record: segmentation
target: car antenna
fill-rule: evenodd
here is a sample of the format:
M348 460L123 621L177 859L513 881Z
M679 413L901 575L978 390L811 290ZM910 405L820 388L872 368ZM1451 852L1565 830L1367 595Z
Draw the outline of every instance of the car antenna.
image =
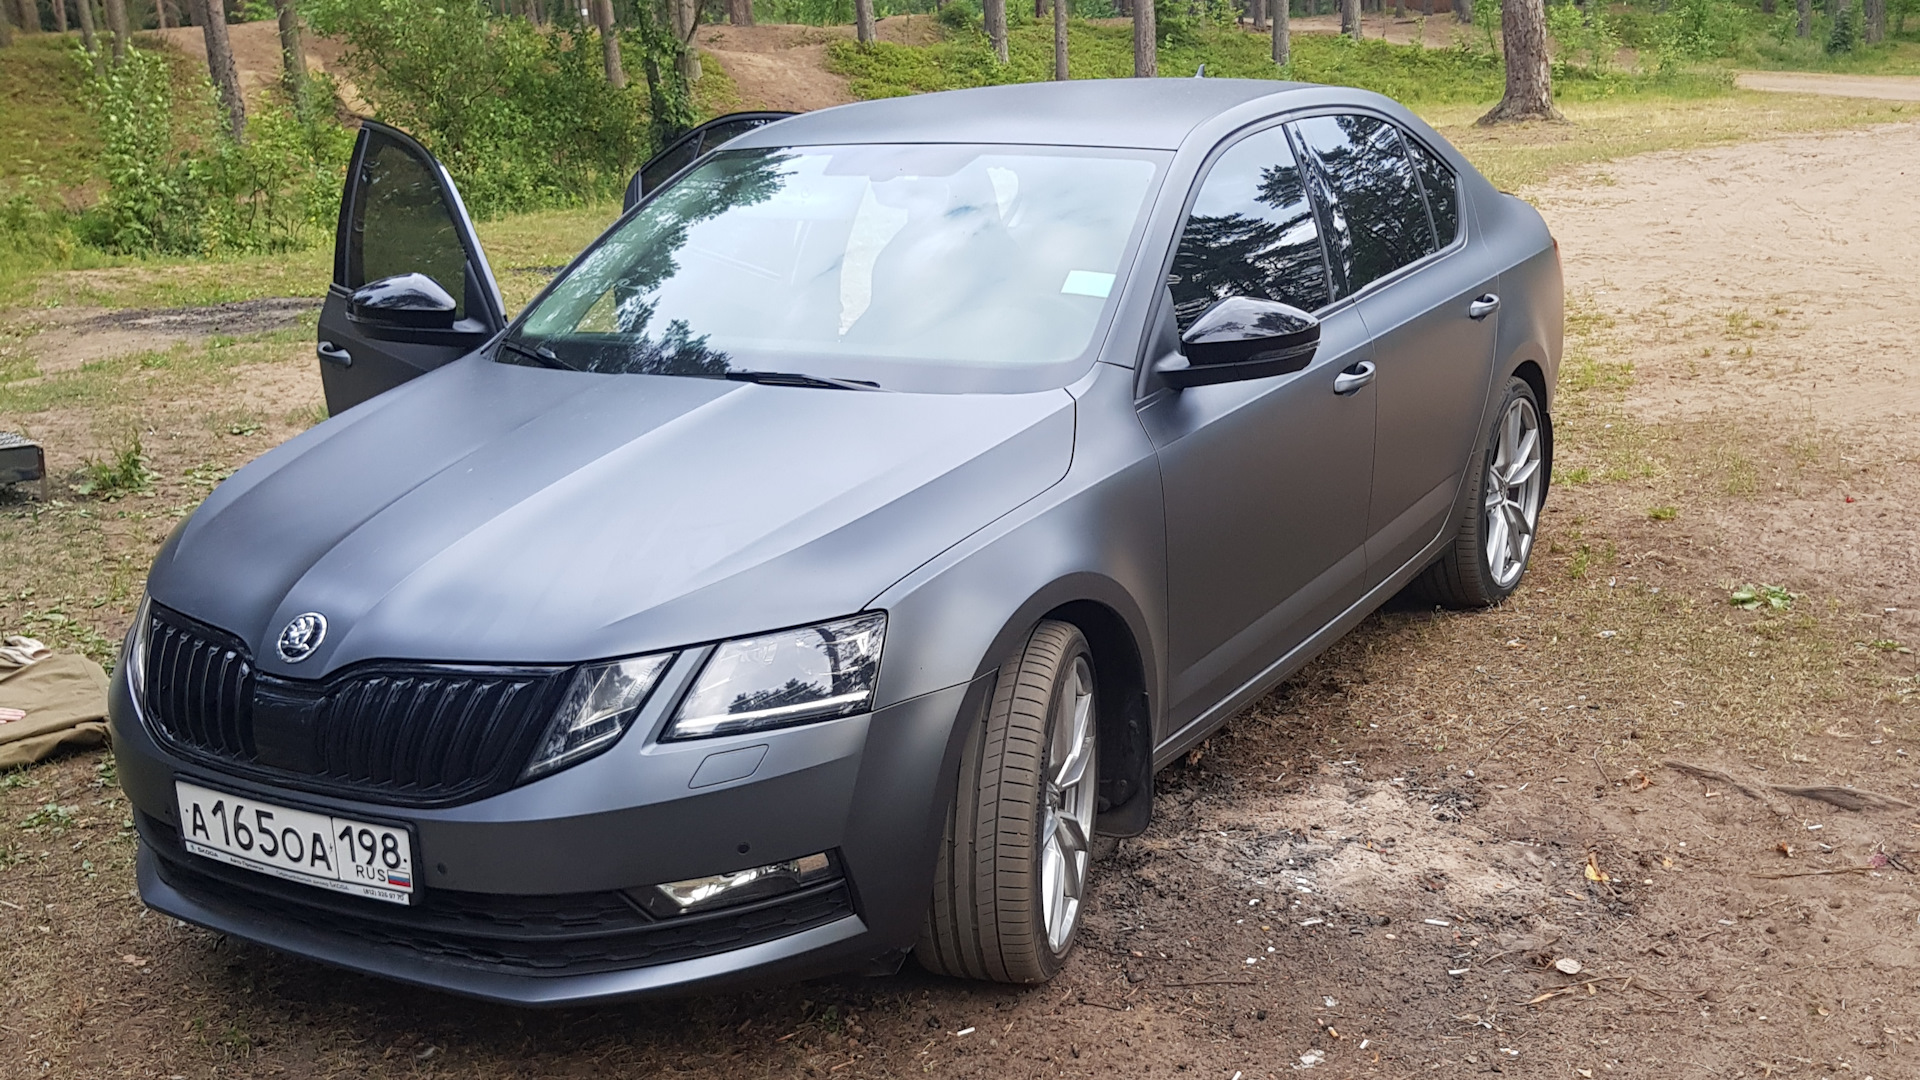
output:
M1194 78L1204 78L1205 62L1201 63L1196 71Z

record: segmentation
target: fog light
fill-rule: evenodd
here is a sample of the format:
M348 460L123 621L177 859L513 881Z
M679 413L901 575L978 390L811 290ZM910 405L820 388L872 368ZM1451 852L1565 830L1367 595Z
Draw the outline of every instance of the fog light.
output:
M682 880L633 891L629 894L650 913L658 917L667 918L773 897L836 878L840 875L828 854L821 853L734 872Z

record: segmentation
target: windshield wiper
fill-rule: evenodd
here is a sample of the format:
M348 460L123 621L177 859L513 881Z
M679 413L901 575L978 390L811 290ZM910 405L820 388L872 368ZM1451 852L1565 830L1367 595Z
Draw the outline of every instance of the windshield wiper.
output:
M783 386L862 391L878 391L884 389L876 383L863 380L850 380L796 373L741 370L729 370L721 376L728 380Z
M503 339L500 347L535 361L539 366L564 370L573 370L570 366L561 361L553 352L543 346L535 348L524 345L511 339Z

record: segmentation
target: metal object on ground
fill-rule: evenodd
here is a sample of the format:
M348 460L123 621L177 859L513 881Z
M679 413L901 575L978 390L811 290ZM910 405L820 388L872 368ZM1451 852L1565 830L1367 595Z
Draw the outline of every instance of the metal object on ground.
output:
M45 477L44 452L40 446L16 434L0 431L0 486L35 481Z

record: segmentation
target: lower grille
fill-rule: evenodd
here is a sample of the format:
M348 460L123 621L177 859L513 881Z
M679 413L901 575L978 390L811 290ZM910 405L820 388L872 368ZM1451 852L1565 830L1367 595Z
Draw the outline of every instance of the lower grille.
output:
M377 661L356 665L321 681L286 679L255 672L244 642L156 605L150 626L145 694L147 714L158 733L182 752L226 770L302 789L411 806L448 805L502 791L517 780L553 709L565 669L416 664Z
M740 908L663 920L654 919L618 892L523 897L425 889L414 906L404 907L327 892L230 867L187 853L173 828L142 813L137 818L141 839L155 855L162 880L186 896L217 909L240 911L269 925L289 925L383 949L397 948L460 967L538 976L569 975L636 968L710 956L777 939L838 920L854 913L847 884L841 880Z

